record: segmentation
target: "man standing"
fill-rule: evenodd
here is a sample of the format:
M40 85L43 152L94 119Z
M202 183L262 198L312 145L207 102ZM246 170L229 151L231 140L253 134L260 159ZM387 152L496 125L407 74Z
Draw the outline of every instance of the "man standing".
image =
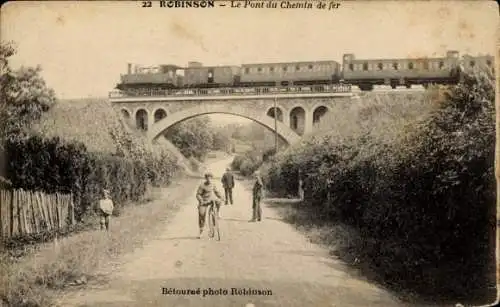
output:
M253 188L253 216L251 222L260 221L261 221L262 212L260 203L262 198L263 184L260 174L257 170L255 173L256 181Z
M200 230L199 238L201 238L206 218L206 214L208 206L214 201L218 218L220 218L220 212L221 200L222 198L214 183L210 180L214 177L210 172L205 175L205 181L199 186L197 190L196 197L199 203L198 205L199 219L198 217L199 227L199 232Z
M231 205L233 205L233 201L232 190L234 187L234 177L232 173L231 172L230 168L227 168L225 173L223 175L221 180L223 187L225 191L225 205L228 205L228 201Z

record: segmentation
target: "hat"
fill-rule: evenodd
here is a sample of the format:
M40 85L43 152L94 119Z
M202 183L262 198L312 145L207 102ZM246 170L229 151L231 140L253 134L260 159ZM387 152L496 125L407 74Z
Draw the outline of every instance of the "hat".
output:
M206 172L208 173L205 173L204 177L205 175L205 178L212 177L213 179L213 174L210 172Z

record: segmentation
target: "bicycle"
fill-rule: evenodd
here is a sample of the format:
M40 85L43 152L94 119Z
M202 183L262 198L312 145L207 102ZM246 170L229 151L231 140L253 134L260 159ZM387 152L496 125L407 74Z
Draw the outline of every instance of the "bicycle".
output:
M209 232L208 234L211 239L215 236L217 241L220 241L220 232L217 213L215 209L215 203L216 202L212 201L208 209L208 220L209 218L208 224L209 228Z

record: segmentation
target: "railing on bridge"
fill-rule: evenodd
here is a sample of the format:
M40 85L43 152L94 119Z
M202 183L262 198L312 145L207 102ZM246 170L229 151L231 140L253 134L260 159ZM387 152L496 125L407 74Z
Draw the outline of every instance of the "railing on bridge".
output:
M113 91L109 93L109 98L143 97L162 97L166 96L173 97L200 96L225 96L229 95L234 96L257 95L283 94L306 93L350 93L352 90L350 84L333 84L331 85L294 86L282 87L253 87L231 88L210 88L204 89L200 88L160 90L161 89L145 89L137 90Z

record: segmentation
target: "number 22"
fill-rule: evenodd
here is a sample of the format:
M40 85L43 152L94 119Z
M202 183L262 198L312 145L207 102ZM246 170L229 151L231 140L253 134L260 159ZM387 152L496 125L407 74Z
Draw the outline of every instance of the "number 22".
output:
M142 7L152 7L152 1L142 1Z

